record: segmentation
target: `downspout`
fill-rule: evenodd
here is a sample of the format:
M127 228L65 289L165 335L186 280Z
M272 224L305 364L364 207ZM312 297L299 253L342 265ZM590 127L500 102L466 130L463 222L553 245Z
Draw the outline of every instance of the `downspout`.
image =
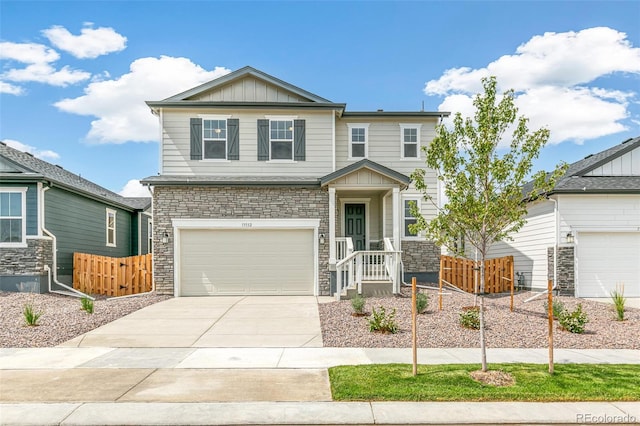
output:
M43 265L48 274L48 292L53 293L76 297L85 297L91 300L95 300L95 298L77 290L65 284L58 281L57 276L57 240L55 235L46 229L44 217L44 202L40 206L42 218L42 231L50 237L52 238L52 258L53 268L50 268L49 265ZM71 295L64 292L52 289L52 281L57 285L64 288L73 293ZM51 188L46 186L43 190L43 195L42 200L44 201L44 192L45 192Z
M336 133L335 135L336 127L336 116L335 111L332 110L332 114L331 112L332 118L332 172L336 171Z
M557 200L552 198L545 198L550 201L554 202L554 213L555 225L554 248L554 259L553 282L552 291L555 291L557 287L557 266L558 258L559 234L559 225L558 204ZM542 292L527 299L522 303L526 303L548 293L548 289Z

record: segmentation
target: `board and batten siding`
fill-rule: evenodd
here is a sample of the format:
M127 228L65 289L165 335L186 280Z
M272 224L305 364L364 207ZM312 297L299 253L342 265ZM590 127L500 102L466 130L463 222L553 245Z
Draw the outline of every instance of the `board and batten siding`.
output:
M125 257L133 254L131 229L133 213L86 198L63 189L54 187L45 192L45 227L56 236L57 244L57 258L58 276L61 282L70 284L73 270L73 252L80 252L115 257ZM106 242L106 208L116 210L116 247L107 247Z
M188 176L201 175L248 176L300 176L321 177L332 172L332 129L333 111L305 112L286 110L175 110L166 109L163 114L162 170L164 175L184 175ZM239 160L228 161L210 160L190 160L190 118L206 115L224 115L239 119ZM257 161L257 120L267 118L264 116L293 116L305 120L306 144L306 160L293 162L271 161Z
M304 99L293 93L282 88L267 83L250 76L248 76L223 86L191 98L188 100L215 102L308 102L308 100Z
M620 156L585 174L585 176L640 176L640 148L637 148Z
M548 267L547 248L555 246L555 218L553 201L540 201L530 204L526 218L526 223L518 232L511 235L513 241L506 240L492 244L486 258L497 258L507 256L514 256L514 272L524 273L526 287L531 287L535 289L546 289L548 280ZM472 260L474 257L474 248L467 245L467 253Z

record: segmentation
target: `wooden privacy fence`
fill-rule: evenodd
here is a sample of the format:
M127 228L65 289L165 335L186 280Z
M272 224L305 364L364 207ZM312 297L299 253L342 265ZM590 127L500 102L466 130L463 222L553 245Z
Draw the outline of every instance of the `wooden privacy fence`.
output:
M136 294L151 291L152 287L152 254L117 258L81 253L74 253L73 270L73 288L88 294L94 294L112 296L120 296Z
M442 255L440 259L440 279L466 292L474 293L476 280L475 274L477 273L477 284L479 293L480 279L480 270L475 270L476 264L473 260ZM514 263L513 256L509 256L498 258L485 260L485 284L484 293L499 293L512 291L512 286L514 275Z

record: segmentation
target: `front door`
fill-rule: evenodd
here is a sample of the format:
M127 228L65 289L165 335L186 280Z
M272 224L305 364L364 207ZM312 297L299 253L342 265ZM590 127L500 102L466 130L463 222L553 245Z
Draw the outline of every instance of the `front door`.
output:
M354 250L358 251L363 250L367 250L366 246L365 223L365 204L345 204L345 236L353 238Z

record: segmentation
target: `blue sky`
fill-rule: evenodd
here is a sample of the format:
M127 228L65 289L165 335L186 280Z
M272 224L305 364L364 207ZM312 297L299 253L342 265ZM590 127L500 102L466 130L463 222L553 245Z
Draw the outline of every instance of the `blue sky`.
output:
M347 103L347 110L415 111L421 109L469 113L472 96L480 89L480 77L495 74L502 89L515 88L520 112L530 118L532 129L545 125L551 129L551 139L534 168L549 170L559 161L573 162L640 134L640 1L470 1L357 2L73 1L0 1L0 139L124 195L140 195L137 180L158 173L158 124L143 101L160 100L247 64L332 101Z

